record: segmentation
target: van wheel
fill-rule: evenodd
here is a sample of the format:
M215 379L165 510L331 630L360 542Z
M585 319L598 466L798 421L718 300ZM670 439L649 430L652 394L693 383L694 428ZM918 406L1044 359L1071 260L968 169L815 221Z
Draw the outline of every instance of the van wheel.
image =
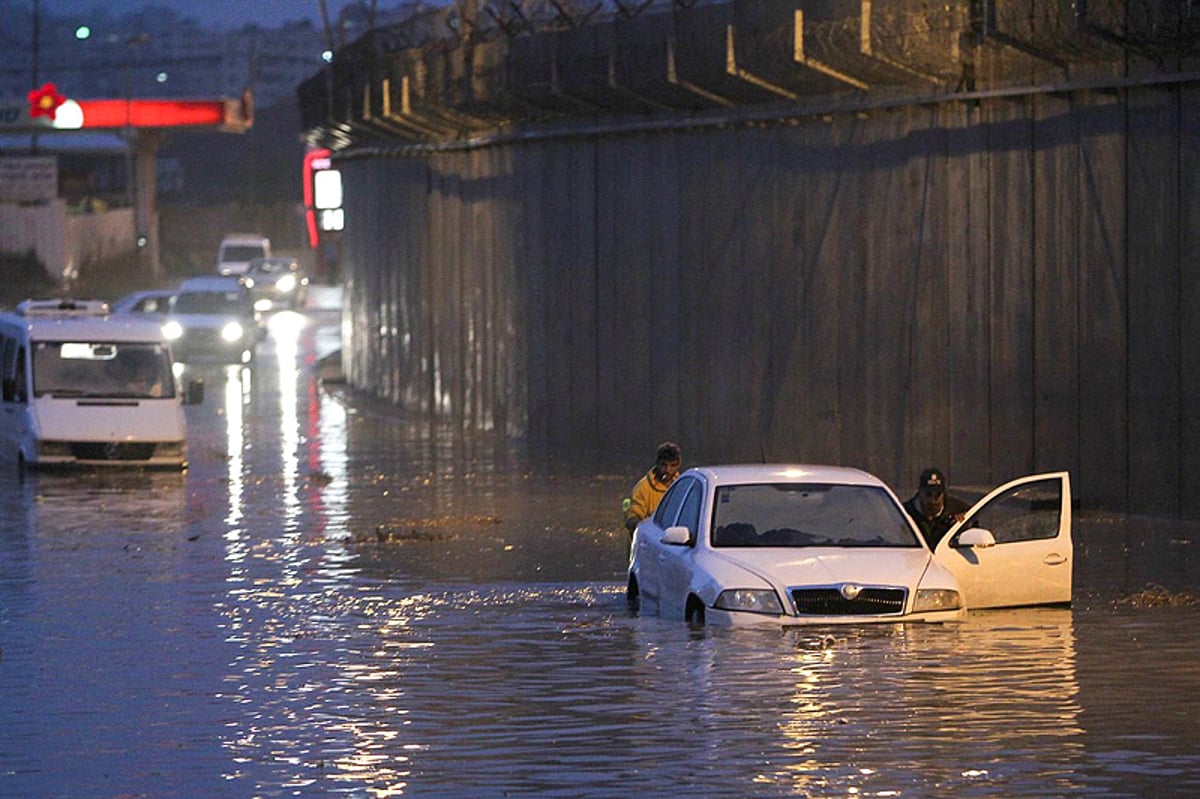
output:
M688 625L692 627L703 627L705 624L705 606L698 598L693 595L688 597L685 613L685 619Z

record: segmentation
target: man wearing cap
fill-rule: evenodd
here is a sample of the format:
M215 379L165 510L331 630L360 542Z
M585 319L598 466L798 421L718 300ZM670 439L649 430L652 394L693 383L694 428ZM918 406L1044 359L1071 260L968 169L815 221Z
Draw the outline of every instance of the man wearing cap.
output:
M936 468L928 468L921 473L916 494L904 503L904 507L917 524L932 549L953 525L964 518L969 506L962 501L946 494L946 480L943 472Z
M681 449L677 444L667 441L657 447L655 464L633 487L631 496L623 501L623 509L626 530L631 534L640 521L654 514L662 497L678 475L681 467Z

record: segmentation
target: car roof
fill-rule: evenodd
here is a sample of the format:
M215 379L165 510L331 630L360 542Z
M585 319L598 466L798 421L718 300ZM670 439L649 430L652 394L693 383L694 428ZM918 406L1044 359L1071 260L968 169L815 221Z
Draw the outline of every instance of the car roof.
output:
M848 467L811 464L726 464L722 465L693 467L684 473L699 473L713 484L792 483L822 483L887 487L878 477L859 469Z

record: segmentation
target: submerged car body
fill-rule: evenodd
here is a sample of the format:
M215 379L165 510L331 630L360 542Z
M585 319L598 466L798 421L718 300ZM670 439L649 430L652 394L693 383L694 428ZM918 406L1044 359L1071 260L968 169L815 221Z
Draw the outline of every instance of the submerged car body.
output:
M644 612L701 623L794 625L958 620L970 609L1065 603L1071 599L1072 562L1069 476L1065 472L1031 476L1012 481L988 494L931 550L891 489L875 476L852 468L803 465L736 465L692 468L679 477L665 495L654 516L641 522L633 534L628 573L628 597Z
M255 308L260 311L282 308L296 309L302 305L306 296L309 279L304 273L297 259L282 257L255 258L247 268L244 277L253 299Z
M248 290L238 276L189 278L182 283L171 305L171 312L163 327L164 334L171 343L175 359L184 363L209 362L240 364L250 364L261 335L260 327Z
M157 320L133 314L111 316L106 302L56 299L23 301L14 312L0 314L0 462L11 458L21 467L159 467L183 469L187 467L187 429L183 405L203 401L202 383L197 381L180 392L173 371L172 354Z

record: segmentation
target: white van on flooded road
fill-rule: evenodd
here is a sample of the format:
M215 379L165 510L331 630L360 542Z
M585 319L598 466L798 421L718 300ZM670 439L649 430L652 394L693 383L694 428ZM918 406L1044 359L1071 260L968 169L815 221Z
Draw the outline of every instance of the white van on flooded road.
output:
M218 273L222 275L240 275L245 273L251 261L258 258L267 258L272 256L270 240L266 237L259 234L243 233L234 233L224 237L218 248L217 265Z
M11 460L22 466L130 466L187 468L187 433L183 405L203 400L203 383L196 381L183 393L177 387L172 356L158 320L109 315L106 302L55 300L21 302L16 311L0 314L0 461Z

